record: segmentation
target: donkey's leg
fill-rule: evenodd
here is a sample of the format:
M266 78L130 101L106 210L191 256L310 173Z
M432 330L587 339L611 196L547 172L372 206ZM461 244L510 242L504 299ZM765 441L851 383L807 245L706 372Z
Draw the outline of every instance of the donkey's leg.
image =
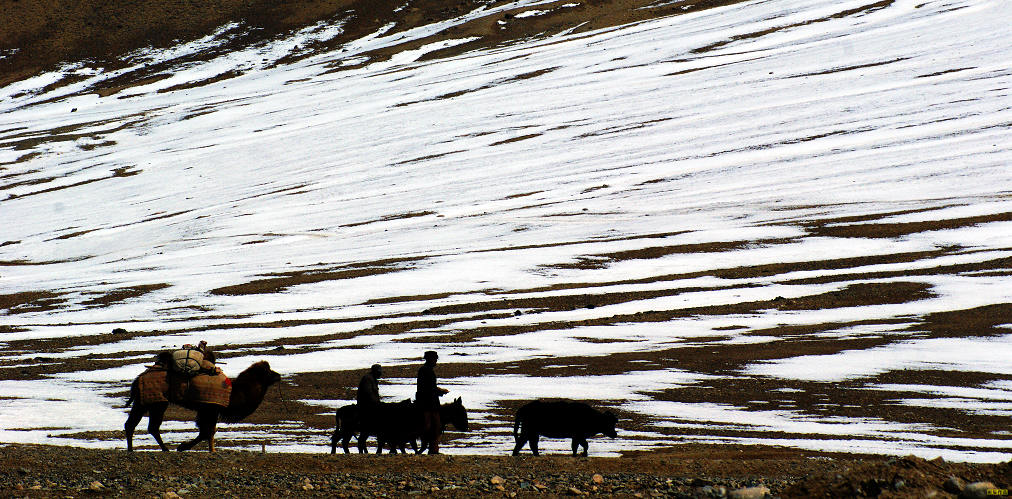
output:
M331 440L331 454L336 454L336 450L338 443L342 438L342 419L339 411L335 413L335 428ZM343 441L345 453L348 453L348 442L349 439Z
M346 431L341 438L341 448L343 448L345 453L351 453L351 448L348 447L351 443L351 438L355 436L355 433L351 431ZM362 449L358 452L364 453L365 442L359 438L362 443Z
M169 451L168 447L164 444L160 435L160 426L163 422L164 414L168 406L168 402L153 404L149 407L148 419L149 417L148 431L158 444L162 451Z
M135 402L129 414L124 426L127 447L127 451L133 451L133 447L132 443L134 431L136 427L147 411L147 407L143 406L139 402Z
M350 444L351 440L354 436L354 432L345 432L340 438L342 448L345 454L350 454ZM336 446L336 440L335 443Z
M366 430L362 430L358 437L357 444L359 452L364 454L368 453L367 442L370 435L370 432ZM350 441L350 436L347 437Z

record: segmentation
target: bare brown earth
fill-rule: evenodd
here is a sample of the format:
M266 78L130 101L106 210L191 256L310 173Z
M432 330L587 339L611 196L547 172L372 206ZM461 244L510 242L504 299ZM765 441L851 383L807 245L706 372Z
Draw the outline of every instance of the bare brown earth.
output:
M294 496L331 497L405 497L419 495L442 497L548 497L571 496L720 498L748 488L765 487L770 494L785 498L838 497L925 498L956 498L957 484L990 483L985 489L997 494L1007 490L1012 479L1012 465L971 465L910 457L902 458L823 454L766 447L738 446L683 446L670 451L612 458L454 456L285 454L267 452L167 453L13 445L0 447L0 495L7 497L271 497Z
M284 35L319 22L335 23L345 22L345 31L337 38L318 47L303 47L291 57L301 57L316 50L331 48L374 32L388 23L396 23L392 33L460 16L483 6L490 7L506 4L504 0L303 0L295 2L277 2L269 0L215 0L195 2L187 0L155 0L140 2L125 0L6 0L0 3L0 57L0 86L65 63L88 60L108 69L123 67L123 57L141 48L160 48L200 38L231 22L240 23L228 33L234 38L219 50L227 51ZM450 30L439 36L481 36L482 40L452 49L454 53L577 28L577 32L734 3L741 0L713 0L666 2L646 0L592 0L536 18L514 18L509 11L493 16L487 16ZM97 91L104 93L115 92L164 71L165 66L153 65L125 76ZM538 6L545 10L568 2L561 1ZM206 83L238 75L234 73L213 78ZM215 51L197 57L209 57L223 52ZM503 29L497 22L501 20L509 21ZM377 53L371 56L382 59L385 54ZM447 55L448 51L428 56Z

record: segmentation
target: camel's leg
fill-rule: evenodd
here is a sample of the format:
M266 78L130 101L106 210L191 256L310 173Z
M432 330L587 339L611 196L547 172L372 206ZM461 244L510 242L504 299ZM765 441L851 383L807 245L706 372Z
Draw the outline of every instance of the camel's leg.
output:
M218 414L218 410L209 410L203 409L198 411L197 416L198 436L192 440L184 443L179 446L178 450L182 452L191 449L199 443L206 440L209 442L209 451L213 451L213 439L216 428Z
M132 443L134 431L136 427L147 411L146 407L137 402L132 407L124 426L127 447L127 451L133 451L133 447Z
M164 444L160 435L160 426L163 422L164 414L168 406L168 402L162 403L152 404L149 409L148 419L149 417L148 431L158 444L162 451L169 451L168 447Z

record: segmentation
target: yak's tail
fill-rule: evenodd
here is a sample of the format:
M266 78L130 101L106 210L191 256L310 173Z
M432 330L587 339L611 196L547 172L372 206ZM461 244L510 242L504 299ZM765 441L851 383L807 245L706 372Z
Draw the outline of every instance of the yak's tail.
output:
M515 416L515 420L513 430L513 434L515 439L519 439L520 429L522 425L522 420L521 411L518 410Z

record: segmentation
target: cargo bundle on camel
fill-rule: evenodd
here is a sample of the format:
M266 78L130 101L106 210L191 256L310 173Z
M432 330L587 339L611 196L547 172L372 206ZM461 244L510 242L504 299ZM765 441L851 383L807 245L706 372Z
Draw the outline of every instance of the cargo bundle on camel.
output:
M181 350L160 353L157 361L133 381L127 406L133 406L125 424L127 451L133 451L133 431L146 413L149 419L148 430L163 451L169 450L162 440L159 431L167 406L171 403L198 412L196 421L199 432L197 437L180 445L178 450L185 451L207 439L209 451L214 451L213 437L219 420L228 423L238 422L252 414L260 405L268 388L280 380L280 375L272 370L266 361L256 362L244 371L233 381L226 376L213 363L214 357L202 341L199 347L184 346Z

